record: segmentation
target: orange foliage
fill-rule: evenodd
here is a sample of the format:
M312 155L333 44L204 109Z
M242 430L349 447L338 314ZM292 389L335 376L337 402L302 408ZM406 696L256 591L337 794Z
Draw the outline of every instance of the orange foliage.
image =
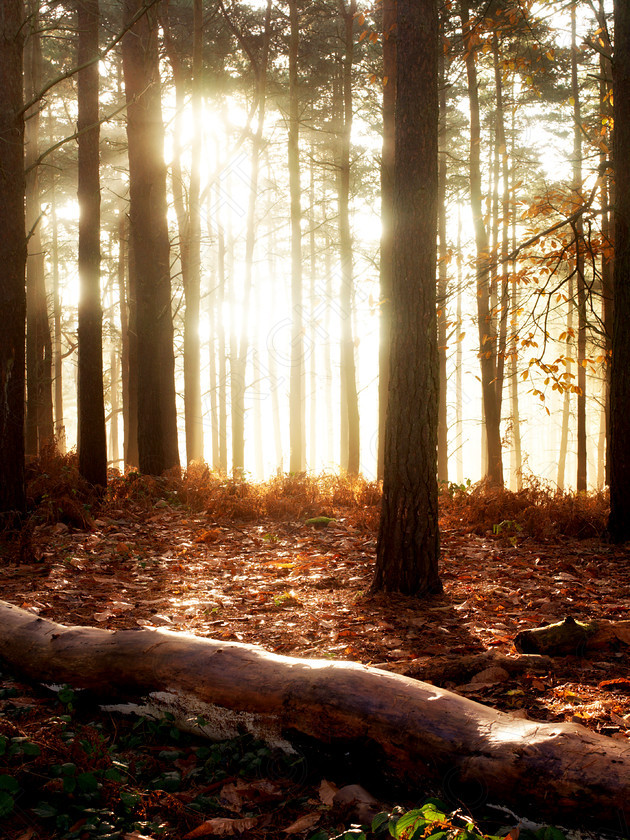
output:
M584 493L570 493L551 488L531 478L527 485L519 492L488 486L483 482L469 489L451 486L442 490L440 497L440 520L442 526L480 534L499 530L498 538L512 538L517 532L540 539L554 539L567 536L579 538L600 537L605 530L609 507L608 495L602 492Z
M34 513L36 519L47 524L55 523L60 521L77 528L90 528L92 523L92 510L99 500L98 492L79 475L77 455L74 451L65 455L60 454L52 444L43 448L38 458L29 463L26 472L26 486L28 509Z

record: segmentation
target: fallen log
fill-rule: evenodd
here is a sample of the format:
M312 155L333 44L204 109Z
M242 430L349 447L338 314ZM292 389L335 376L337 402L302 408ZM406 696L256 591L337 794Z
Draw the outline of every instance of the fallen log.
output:
M0 601L0 656L25 675L40 682L67 683L112 698L148 697L152 702L193 718L202 713L205 733L215 738L247 732L290 751L293 744L316 743L369 755L387 773L413 789L427 780L439 783L454 799L470 803L471 790L477 806L489 797L513 808L528 807L530 815L556 821L588 822L590 815L597 825L618 829L630 820L630 745L595 734L578 724L546 724L516 718L440 688L410 678L353 663L289 658L250 645L219 641L158 629L110 631L88 627L66 627Z
M630 621L611 621L601 620L588 622L578 621L570 616L559 622L522 631L516 635L514 642L516 648L520 653L553 656L575 655L584 656L590 653L621 645L630 645Z

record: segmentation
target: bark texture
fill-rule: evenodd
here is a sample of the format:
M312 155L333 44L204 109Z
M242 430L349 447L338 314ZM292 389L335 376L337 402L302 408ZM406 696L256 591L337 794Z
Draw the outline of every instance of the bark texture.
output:
M48 317L47 297L45 284L44 255L41 238L41 225L42 211L39 180L39 149L41 114L41 105L39 101L28 110L25 123L26 227L28 246L27 273L27 397L25 434L27 455L36 456L46 444L52 444L54 437L52 398L52 342ZM34 0L29 0L25 6L28 12L27 25L28 32L24 52L24 87L27 99L31 102L41 89L43 64L40 27L39 4Z
M130 229L136 287L136 320L138 367L138 442L140 471L149 474L158 474L179 465L174 376L174 363L169 244L166 197L166 169L163 150L164 136L161 108L156 9L152 6L126 33L122 42L123 67L127 105L127 129L129 156L130 198ZM142 0L125 0L125 20L128 26L138 11Z
M416 594L442 591L437 569L439 549L438 521L437 450L438 365L436 297L438 157L438 16L436 0L398 1L397 48L396 156L394 182L394 269L392 293L392 325L389 394L386 430L382 512L377 551L376 573L371 589Z
M630 405L630 290L630 7L625 0L615 0L614 95L614 129L615 203L615 254L613 304L614 308L610 394L610 444L608 454L610 485L611 511L608 526L611 536L617 543L630 540Z
M78 72L78 183L79 223L78 260L80 288L78 316L78 453L80 474L91 484L105 487L107 480L107 452L103 384L102 331L102 311L100 281L100 240L99 107L99 64L95 61ZM98 54L99 16L99 0L78 0L78 33L78 66L87 65Z
M382 111L383 129L381 161L381 229L380 252L379 351L379 395L377 477L381 481L384 473L384 451L388 396L391 337L391 299L393 264L393 189L395 146L396 61L396 41L395 36L396 14L396 0L384 0L382 7L383 45L383 90Z
M630 816L630 746L591 732L578 724L546 724L513 717L445 690L412 679L354 663L296 659L273 654L256 647L158 630L137 629L113 632L88 627L65 627L0 601L0 643L4 659L31 678L90 689L101 697L105 686L109 697L129 698L151 694L154 701L188 714L193 709L209 721L205 734L224 737L247 730L285 748L312 740L320 746L365 751L384 771L402 780L410 789L430 778L444 784L463 802L472 789L478 805L480 791L513 807L528 806L547 819L584 817L584 801L599 824L619 828Z
M501 419L501 407L497 397L497 336L491 307L489 279L490 267L490 247L488 234L484 220L481 179L481 132L479 96L473 30L471 26L468 0L460 0L460 14L466 55L465 59L470 107L470 187L477 256L477 309L479 340L479 352L481 373L485 435L487 447L487 479L491 484L503 486L503 472L500 423Z
M6 0L0 19L0 73L2 80L0 87L0 266L0 377L0 512L25 509L24 472L24 399L25 377L25 323L26 311L25 278L26 248L24 206L24 121L21 112L23 98L22 87L22 24L23 8L21 0Z

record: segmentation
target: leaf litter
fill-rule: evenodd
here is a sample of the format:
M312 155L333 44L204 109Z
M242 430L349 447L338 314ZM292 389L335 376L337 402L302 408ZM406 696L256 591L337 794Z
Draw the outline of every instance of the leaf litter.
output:
M515 657L513 639L517 632L565 618L628 620L629 549L611 545L590 532L596 514L589 512L588 536L508 527L513 510L502 516L494 495L483 515L471 516L465 507L482 506L484 490L442 495L442 555L440 570L445 593L421 600L400 596L370 596L378 523L378 493L362 491L370 504L358 502L356 489L346 493L343 504L300 499L298 517L295 505L262 505L251 488L231 494L251 506L255 514L243 516L244 507L191 502L192 490L165 488L140 477L133 480L133 494L112 493L88 524L41 521L32 528L29 562L6 560L0 568L3 599L42 616L68 624L95 625L113 630L141 626L157 626L256 645L285 655L356 661L431 681L493 706L537 721L575 721L617 740L630 740L630 696L627 686L630 647L622 629L615 649L592 658L560 657L546 674L506 670L501 664ZM338 787L354 783L354 779L319 780L282 819L276 806L287 797L287 785L273 778L247 780L238 777L216 789L215 804L224 813L203 820L187 818L185 838L239 834L263 837L305 835L332 806ZM11 699L0 699L0 732L7 738L6 709L26 707L35 730L48 722L50 701L23 685ZM495 654L504 659L497 664L487 661L472 674L457 665ZM158 805L182 831L182 819L171 801ZM451 664L440 677L431 679L432 666L447 659ZM41 740L45 749L62 749L48 733ZM184 765L174 770L180 781L187 775ZM3 686L22 685L6 674ZM178 802L185 811L186 795Z

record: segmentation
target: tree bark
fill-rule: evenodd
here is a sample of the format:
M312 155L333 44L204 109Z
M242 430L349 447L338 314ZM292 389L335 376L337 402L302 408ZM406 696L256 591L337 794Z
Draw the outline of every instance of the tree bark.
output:
M340 15L343 26L343 42L344 50L340 91L342 103L337 182L339 221L339 249L341 268L340 308L341 312L340 335L340 370L342 395L341 404L345 417L341 425L348 438L342 444L342 451L347 451L347 460L340 465L352 476L358 475L360 466L360 432L359 409L356 376L355 347L352 326L354 270L352 238L350 220L350 147L353 109L352 92L352 72L354 53L354 22L356 10L356 0L339 0Z
M123 66L127 104L127 130L129 154L130 196L130 227L136 278L138 358L138 432L139 468L144 473L158 475L179 464L174 376L173 325L172 319L170 267L166 196L166 169L163 153L164 132L161 113L159 59L155 7L151 7L126 33L122 42ZM129 24L138 11L142 0L125 0L125 21Z
M377 478L382 480L384 472L384 449L390 370L391 330L391 300L393 265L393 188L395 144L396 64L396 0L383 0L382 10L383 42L383 88L382 111L383 128L381 162L381 216L379 330L379 397Z
M121 371L123 414L123 433L124 467L138 467L137 420L137 338L135 329L136 317L135 292L135 276L132 262L132 252L128 245L129 228L126 207L119 212L117 235L119 248L118 252L117 273L121 327Z
M614 309L610 393L610 444L608 454L611 510L607 527L614 542L624 542L630 539L630 379L630 280L630 6L623 0L616 0L614 5L615 35L615 46L613 70L614 104L615 229L615 251L613 303Z
M100 212L99 135L99 63L92 60L98 54L99 18L99 0L78 0L78 66L87 65L78 72L78 188L79 220L78 263L80 290L78 313L78 436L77 447L80 474L92 485L105 487L107 483L107 450L103 384L102 311L100 281Z
M481 142L479 97L475 56L475 49L471 35L468 0L460 0L460 12L466 57L465 61L467 73L470 110L470 186L477 255L477 308L479 339L479 351L483 398L483 407L488 460L487 477L492 484L503 485L503 473L500 424L501 414L496 394L496 343L493 339L493 326L490 305L489 274L489 241L484 219L482 203L480 153Z
M28 240L27 273L27 383L26 454L35 457L46 444L52 443L54 439L52 400L52 342L49 323L44 270L44 255L41 239L41 206L38 165L41 105L37 103L26 113L25 138L26 194L26 228ZM41 87L42 61L39 10L39 4L33 0L28 0L28 34L24 52L25 86L27 98L31 99L39 93Z
M437 567L439 551L437 461L438 362L436 293L438 154L438 13L436 0L397 0L397 54L396 150L394 181L394 269L392 295L392 334L388 415L386 430L383 496L375 575L371 591L397 591L415 595L442 591Z
M581 214L574 223L575 257L577 292L578 335L577 344L577 465L576 488L578 492L587 490L587 444L586 421L586 303L587 291L584 273L583 222ZM578 52L576 28L576 4L571 9L572 47L571 71L573 106L574 132L573 181L574 199L576 203L583 204L582 187L582 133L581 102L578 75Z
M289 117L288 140L288 161L290 196L291 240L291 302L292 308L290 382L289 386L290 396L289 418L290 432L290 456L289 469L293 474L303 471L305 464L303 330L302 304L303 292L302 269L302 240L301 223L302 219L299 148L299 92L298 73L299 19L298 0L289 0L289 19L290 23L289 46Z
M447 269L448 256L446 198L447 177L446 136L447 127L446 114L447 101L444 50L439 49L439 70L440 150L438 168L438 281L437 300L439 376L438 437L437 441L438 461L438 481L444 484L448 484L448 427L447 394L447 288L448 284ZM440 24L440 37L442 38L443 24Z
M247 731L287 750L309 743L321 749L358 753L412 790L429 779L456 789L458 799L465 804L469 790L479 806L479 791L514 808L529 807L547 819L584 820L590 814L599 826L620 827L630 816L630 745L591 732L576 723L548 724L514 717L439 688L403 676L348 662L296 659L273 654L256 647L158 630L137 629L113 632L89 627L65 627L0 601L0 645L4 659L31 679L88 689L107 700L146 697L157 707L178 713L180 720L201 714L206 721L200 733L212 737L229 737Z
M200 375L201 362L199 328L201 268L200 193L200 172L203 128L202 123L203 101L202 97L203 69L202 59L203 27L201 0L193 0L192 95L193 125L191 151L191 168L187 206L184 197L184 181L181 160L182 150L183 116L186 102L184 68L183 63L172 36L167 3L162 7L161 18L164 32L165 50L172 68L176 97L176 106L173 159L171 166L173 201L178 223L180 264L185 303L184 314L184 400L186 455L187 463L203 459L203 424Z
M26 247L24 205L25 186L24 177L24 119L21 112L23 100L22 60L23 50L23 0L6 0L0 20L0 126L0 266L0 381L0 469L3 477L0 483L0 513L25 510L24 462L25 325L26 309L25 279Z

